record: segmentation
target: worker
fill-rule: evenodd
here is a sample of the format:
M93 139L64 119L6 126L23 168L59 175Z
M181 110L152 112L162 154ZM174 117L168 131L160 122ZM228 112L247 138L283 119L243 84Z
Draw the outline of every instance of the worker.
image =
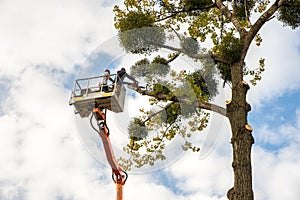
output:
M125 78L127 78L131 80L132 80L134 85L138 85L138 81L137 81L131 76L127 73L126 74L126 70L125 68L121 68L121 70L117 71L117 74L119 78L120 78L123 82ZM127 82L126 84L128 84Z
M110 80L113 84L114 82L114 81L110 76L110 70L108 69L106 69L104 75L103 74L102 85L102 91L107 92L109 91L108 80Z

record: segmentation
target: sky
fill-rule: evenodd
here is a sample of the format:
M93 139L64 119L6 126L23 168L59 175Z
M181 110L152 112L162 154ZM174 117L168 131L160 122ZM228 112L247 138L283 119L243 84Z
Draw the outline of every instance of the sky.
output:
M79 68L85 65L87 58L95 49L104 44L118 33L113 26L113 5L122 2L118 0L109 1L101 0L1 0L0 5L0 92L0 200L72 200L115 199L115 187L111 179L111 170L94 158L84 145L77 129L73 109L68 103L74 80L78 74ZM256 199L271 200L279 200L283 199L298 200L300 195L299 187L300 183L300 107L298 103L300 99L299 65L300 61L300 37L299 30L292 30L271 19L260 33L263 39L261 47L252 47L247 58L247 63L255 68L260 57L266 58L266 70L261 81L249 91L248 100L253 109L249 114L249 123L254 129L255 142L252 152L254 191ZM153 172L131 173L124 189L124 199L139 200L155 199L159 200L168 199L190 200L194 199L211 200L226 200L226 192L233 186L233 177L231 163L230 129L226 118L218 128L219 134L218 141L210 153L202 157L195 153L185 153L173 163Z

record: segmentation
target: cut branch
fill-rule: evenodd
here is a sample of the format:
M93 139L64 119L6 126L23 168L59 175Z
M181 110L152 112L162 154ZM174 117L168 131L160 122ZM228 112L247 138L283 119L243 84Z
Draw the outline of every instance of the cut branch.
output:
M171 58L172 59L167 60L165 64L168 64L175 60L175 59L179 57L180 53L179 51L176 55Z

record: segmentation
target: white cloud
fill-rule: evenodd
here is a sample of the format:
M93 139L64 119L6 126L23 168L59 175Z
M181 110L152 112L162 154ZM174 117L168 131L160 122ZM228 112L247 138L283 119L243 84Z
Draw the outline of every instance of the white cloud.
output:
M253 158L253 164L254 184L256 193L258 199L270 200L289 199L294 200L299 199L300 174L299 170L300 166L299 152L300 154L300 135L299 137L300 128L299 124L300 119L299 109L295 112L298 114L296 120L298 123L294 124L283 124L278 127L271 128L269 127L258 128L255 132L256 138L257 141L263 140L264 144L281 144L278 148L269 149L263 146L258 146L254 145Z
M257 199L272 200L282 199L284 198L294 200L299 199L300 191L299 193L300 175L299 169L300 165L300 160L298 155L300 151L299 144L297 146L291 145L278 151L278 153L274 152L268 152L261 148L254 148L254 152L253 161L254 165L253 169L254 173L254 186L257 197Z
M96 197L89 195L95 192L98 192L105 195L110 195L112 189L106 184L108 179L104 174L109 174L111 170L96 165L83 148L78 139L74 129L74 123L72 119L73 112L71 108L67 106L67 91L63 89L55 82L53 78L47 74L37 71L36 68L29 68L23 71L23 76L18 79L11 85L5 105L5 114L0 119L1 136L0 145L0 195L1 199L8 200L17 198L34 200L35 199L56 199L57 194L63 197L72 197L75 199L83 199L88 196L96 199ZM98 170L102 170L103 174Z
M299 156L300 150L299 145L300 141L299 136L300 129L299 122L300 120L299 111L296 111L297 123L292 125L293 118L286 124L282 124L277 127L272 124L265 124L260 127L254 127L254 135L256 142L253 147L253 161L254 189L255 195L257 199L271 200L282 199L299 199L299 191L300 175L299 171L300 163ZM247 58L251 68L255 68L258 64L258 59L261 57L265 58L266 70L262 75L262 81L258 82L257 86L251 88L249 92L249 102L254 105L254 109L259 109L265 104L269 104L273 102L272 100L291 92L299 90L299 76L300 71L299 64L300 59L299 48L299 30L292 30L283 26L274 20L265 25L261 32L263 42L261 47L252 47ZM285 122L277 116L282 111L280 107L276 108L278 113L268 113L266 117L277 117L275 120ZM286 102L289 103L297 103L295 102Z
M213 153L203 160L197 159L197 156L187 155L180 160L171 167L171 174L176 178L177 182L175 183L176 187L182 190L186 194L186 199L205 199L209 200L216 199L226 199L226 195L227 191L233 186L231 174L230 157L229 155L222 156L215 153Z
M260 33L263 41L260 47L256 47L254 41L247 56L247 61L249 69L254 69L258 67L258 60L261 58L265 58L265 70L262 75L262 79L257 86L251 88L249 95L249 100L251 104L258 105L263 102L265 103L272 98L280 96L289 91L299 89L300 82L298 76L300 72L299 64L300 60L300 52L299 54L300 43L299 30L291 30L290 28L284 27L280 23L274 20L265 24Z
M1 1L0 6L1 17L0 22L1 31L0 36L0 44L1 42L0 52L3 58L0 62L1 75L13 75L19 73L25 67L30 64L39 64L50 65L69 71L71 71L74 64L82 63L87 55L102 42L117 32L113 27L113 17L112 7L101 7L106 1L87 0L89 1L79 0L72 1L70 0L59 1L61 0L48 1L30 0L22 1L12 0L10 1Z
M283 135L276 133L278 132L271 127L267 125L262 126L264 127L256 127L259 129L259 133L255 134L256 140L263 144L267 144L275 146L278 146L283 145L284 141L285 143L286 141Z
M171 166L163 171L172 176L170 177L174 177L176 188L180 189L185 195L185 199L223 200L227 199L226 196L227 192L233 185L231 162L231 146L229 142L230 140L230 132L229 124L227 123L222 127L223 129L218 142L212 151L204 158L199 159L201 154L194 153L190 152L185 153L183 157ZM207 134L211 134L210 132Z
M1 16L0 21L0 53L4 59L0 59L0 88L6 92L1 94L0 131L0 199L8 200L21 198L28 200L65 198L80 199L114 199L115 194L114 185L110 179L111 171L95 162L81 145L74 129L72 108L68 106L69 91L62 88L69 73L73 73L75 64L82 63L91 51L116 33L113 24L112 1L82 0L61 0L47 1L29 0L23 1L7 0L0 3ZM187 193L179 196L149 175L130 175L124 189L126 199L174 199L225 199L226 192L232 185L231 153L228 135L224 134L216 149L203 160L199 160L196 154L187 154L173 165L163 171L175 180L174 185ZM299 129L300 119L297 126L291 125L281 126L279 136L267 128L258 131L258 139L278 144L287 139L287 145L277 152L269 152L260 147L254 148L254 161L255 189L258 199L297 199L299 195L299 159L295 156L299 154ZM283 94L287 90L298 89L299 81L298 77L299 71L297 65L299 58L297 46L299 39L296 32L291 32L272 22L263 31L264 42L262 47L251 51L250 61L256 64L257 58L265 53L267 68L262 81L250 94L251 102L257 104L262 100Z
M271 128L267 125L259 128L254 128L254 135L256 142L253 146L252 159L254 187L254 191L256 199L271 200L288 199L295 200L299 198L300 174L299 170L300 166L300 161L299 157L300 149L300 141L299 136L300 128L299 123L300 119L299 109L296 111L297 115L296 124L283 124L278 127ZM176 182L176 188L180 188L187 194L183 199L205 199L209 200L216 199L226 199L226 193L233 184L231 161L231 146L229 143L229 135L227 135L225 130L229 130L225 127L224 132L219 143L215 147L214 151L209 154L204 160L198 160L196 154L187 154L169 168L165 169L164 172L170 175ZM266 144L277 146L276 148L269 149L268 146L261 146Z
M164 186L154 182L149 175L137 175L129 177L128 181L125 185L124 190L124 199L139 200L141 199L146 200L150 200L155 199L157 200L174 199L182 200L185 199L183 196L179 196L173 193Z

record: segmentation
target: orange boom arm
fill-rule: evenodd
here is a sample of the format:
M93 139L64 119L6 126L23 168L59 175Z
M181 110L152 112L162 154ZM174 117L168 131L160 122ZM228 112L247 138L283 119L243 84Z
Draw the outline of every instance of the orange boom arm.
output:
M114 155L109 137L109 130L106 124L106 115L102 110L98 108L94 108L93 111L95 117L97 121L102 121L102 124L99 125L99 136L101 137L104 148L106 155L107 160L112 170L112 177L116 185L116 200L122 200L123 198L123 185L124 185L126 181L128 176L126 172L122 170L117 161Z

